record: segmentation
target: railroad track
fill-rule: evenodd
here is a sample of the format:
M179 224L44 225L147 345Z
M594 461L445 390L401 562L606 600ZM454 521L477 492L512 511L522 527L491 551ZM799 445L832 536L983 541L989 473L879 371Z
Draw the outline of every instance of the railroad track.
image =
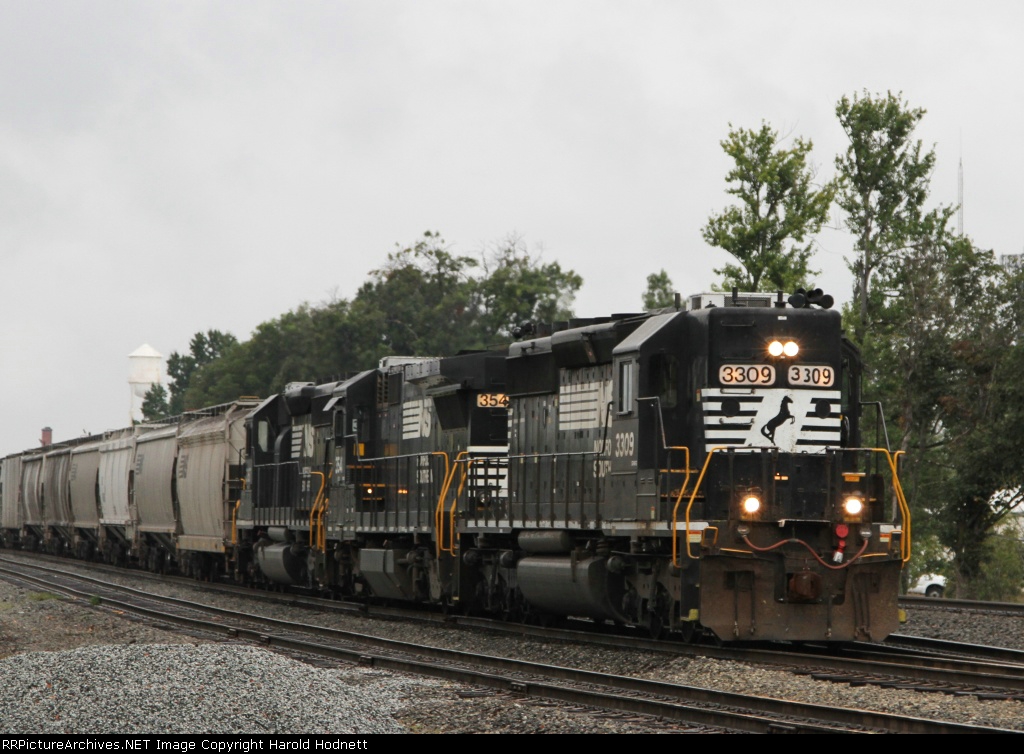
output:
M1024 616L1024 603L988 602L984 601L948 598L930 598L921 596L909 595L898 598L901 607L917 610L962 610L1019 616Z
M820 680L859 686L870 685L932 693L972 695L980 699L1011 699L1024 701L1024 652L899 635L886 643L863 643L847 645L838 650L834 645L700 646L651 639L633 632L627 636L587 621L574 621L582 628L528 626L481 618L426 613L405 608L379 607L286 593L266 592L228 584L198 582L180 577L165 577L142 571L128 571L110 566L75 561L74 565L123 578L127 575L159 582L170 582L223 594L314 610L381 618L423 621L578 645L593 645L687 657L702 657L767 666ZM63 558L18 553L19 557L53 563L61 570L68 562ZM922 600L930 604L937 600Z
M1024 667L1024 650L964 643L935 638L898 634L893 634L886 640L885 645L895 650L920 651L955 657L964 657L984 662L988 661L1009 664L1018 664Z
M72 574L44 566L6 561L0 567L4 579L63 594L84 604L99 602L102 607L141 616L151 622L180 626L213 639L254 642L278 651L448 679L514 695L643 716L676 726L696 726L705 729L752 732L835 732L839 731L924 733L939 732L993 732L993 728L788 702L575 669L410 644L356 633L253 616L178 599L163 597L86 576Z

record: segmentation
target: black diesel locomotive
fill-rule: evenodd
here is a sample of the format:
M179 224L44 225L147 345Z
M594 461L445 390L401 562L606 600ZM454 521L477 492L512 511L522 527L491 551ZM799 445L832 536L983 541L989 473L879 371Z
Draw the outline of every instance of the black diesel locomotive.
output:
M780 296L711 294L692 298L685 310L575 322L551 332L532 332L505 350L434 359L395 359L340 384L295 386L265 402L250 414L251 453L237 517L238 530L254 534L250 571L281 583L311 583L340 593L437 604L518 618L576 616L690 635L707 631L722 639L881 640L898 626L898 575L909 554L909 514L899 486L895 457L885 449L860 447L860 362L858 352L842 337L839 313L812 306L798 293L787 307Z
M190 573L319 588L344 598L415 602L518 620L582 617L693 637L710 634L721 640L882 640L899 625L898 580L910 549L910 516L898 479L898 454L861 443L860 354L841 334L840 316L797 293L788 300L765 294L703 294L672 310L529 328L506 349L437 358L387 358L378 368L329 385L297 384L257 404L233 404L227 412L136 431L134 476L129 476L135 522L120 535L127 555L161 568L173 564ZM4 521L14 470L30 465L23 455L4 459ZM154 494L164 502L160 530L148 519ZM168 443L161 461L150 451L162 437ZM35 541L60 536L43 525Z

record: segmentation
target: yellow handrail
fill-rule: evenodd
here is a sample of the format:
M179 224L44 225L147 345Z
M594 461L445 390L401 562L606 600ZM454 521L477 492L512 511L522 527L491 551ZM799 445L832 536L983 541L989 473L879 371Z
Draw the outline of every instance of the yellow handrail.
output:
M904 564L910 560L912 548L911 543L911 514L897 471L899 456L903 455L905 451L897 451L892 455L883 450L887 456L893 477L893 486L903 519L902 535L900 546L901 559Z
M449 511L449 547L445 550L450 554L455 555L455 539L454 535L455 527L455 514L458 500L463 492L470 468L477 459L463 459L464 465L460 482Z
M237 516L241 503L241 497L238 498L232 512L232 539L231 541L232 545L237 545ZM246 486L246 479L244 477L237 479L230 479L229 482L234 481L240 481L242 485L242 491L244 491Z
M318 534L317 539L317 549L321 552L326 552L326 527L324 522L329 506L329 495L324 495L321 503L317 510L317 516L316 525ZM327 475L325 485L329 490L329 483L333 475L333 468Z
M439 455L443 457L445 462L445 472L444 479L434 514L434 522L436 543L435 550L438 558L443 550L443 505L451 480L453 473L453 468L447 452L435 451L429 455ZM462 450L456 457L456 460L467 452Z
M443 552L455 555L455 532L449 535L450 546L444 547L444 501L452 490L452 482L460 465L460 461L470 455L468 451L459 451L450 467L444 475L444 482L440 496L437 500L437 507L434 511L434 527L437 531L437 543L436 550L438 557ZM462 484L460 483L459 490L456 494L453 508L459 500L459 495L462 491ZM455 528L455 520L453 515L452 527Z
M690 513L700 487L710 463L713 454L718 451L727 449L726 446L715 446L709 450L700 474L694 488L687 505L685 515L686 549L688 559L694 559L690 549L689 533L690 525ZM678 537L678 533L674 525L672 534L673 550L672 549L673 565L679 568L677 541Z
M237 544L237 514L242 501L237 500L232 512L232 537L231 542L233 546Z
M689 483L691 473L690 464L690 455L688 446L669 446L667 450L683 450L685 457L685 474L684 483L680 489L675 503L673 508L672 519L672 536L673 558L673 564L677 565L677 532L678 510Z
M321 484L313 504L311 507L309 517L309 545L312 549L315 540L314 531L314 517L317 511L321 501L326 480L326 478L323 472L314 471L310 473L320 476L321 480Z
M317 541L317 548L319 552L326 552L326 528L324 521L327 512L329 508L329 497L324 495L323 502L318 511L317 522L317 530L318 534Z
M868 451L884 454L893 476L893 486L903 523L903 533L900 544L900 555L903 563L909 562L911 552L911 514L898 476L897 459L905 451L897 451L894 455L884 448L848 448L847 451ZM686 553L688 558L695 559L691 550L689 537L691 509L713 456L716 452L729 449L725 446L716 446L709 450L700 474L687 505L685 515ZM676 512L674 508L673 515L672 546L672 562L674 566L679 567L676 521Z

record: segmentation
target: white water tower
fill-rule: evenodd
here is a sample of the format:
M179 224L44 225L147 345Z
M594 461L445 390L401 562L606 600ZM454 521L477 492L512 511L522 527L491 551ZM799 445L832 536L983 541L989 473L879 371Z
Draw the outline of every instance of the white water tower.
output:
M128 380L131 392L130 418L133 423L141 419L141 407L146 394L154 384L159 384L162 380L163 356L148 344L144 344L129 355L130 366Z

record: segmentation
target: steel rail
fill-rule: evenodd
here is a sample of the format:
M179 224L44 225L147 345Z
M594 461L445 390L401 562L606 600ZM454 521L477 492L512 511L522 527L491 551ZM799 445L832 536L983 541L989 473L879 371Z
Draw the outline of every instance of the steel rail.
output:
M172 598L162 598L129 588L71 574L48 572L44 579L5 566L3 572L86 601L96 595L95 586L108 593L102 600L117 609L218 634L255 642L266 646L501 689L511 693L656 717L673 722L747 732L836 732L840 730L923 733L1011 732L987 727L788 702L633 678L414 645L359 634L259 617ZM212 614L220 619L213 621L171 613L113 597L111 593L127 595L131 599L145 599ZM82 582L91 589L53 583L54 578ZM323 643L325 638L337 643L329 647ZM383 651L371 655L367 646ZM342 642L354 642L359 645L347 648ZM222 618L232 618L233 624L228 626ZM18 568L40 568L22 564Z
M233 585L215 584L171 577L171 581L222 593L308 609L360 614L368 618L407 619L475 630L485 630L521 637L540 638L574 644L588 644L626 650L653 652L675 656L704 657L776 667L782 670L810 675L815 679L881 686L904 686L926 691L948 691L955 687L957 692L987 698L1000 694L1024 698L1024 670L1021 666L1021 653L1010 650L991 649L988 654L971 651L971 646L951 643L913 648L885 643L853 643L842 645L791 645L767 643L756 645L699 645L663 641L583 620L574 621L580 628L530 626L483 618L446 615L392 607L377 607L316 598L263 592ZM82 567L124 576L125 570L96 564L76 563ZM133 570L132 575L163 581L168 578ZM24 563L20 560L11 561L0 557L0 562ZM58 558L45 558L51 562L62 561ZM93 577L80 576L84 581Z

